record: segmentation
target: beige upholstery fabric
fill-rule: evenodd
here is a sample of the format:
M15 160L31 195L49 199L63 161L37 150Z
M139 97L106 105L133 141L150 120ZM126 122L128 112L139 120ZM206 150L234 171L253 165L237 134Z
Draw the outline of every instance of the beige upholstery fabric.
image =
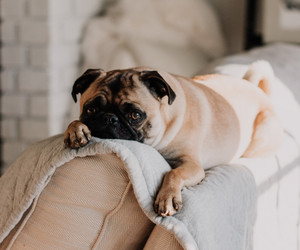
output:
M151 234L144 248L144 250L163 250L167 249L178 250L183 250L182 246L179 243L173 234L170 233L161 227L157 225L156 225Z
M144 215L135 198L131 183L120 159L113 154L105 154L80 158L76 158L57 169L49 182L30 209L28 214L16 231L12 231L11 235L3 243L2 247L8 246L12 249L141 249L155 225Z

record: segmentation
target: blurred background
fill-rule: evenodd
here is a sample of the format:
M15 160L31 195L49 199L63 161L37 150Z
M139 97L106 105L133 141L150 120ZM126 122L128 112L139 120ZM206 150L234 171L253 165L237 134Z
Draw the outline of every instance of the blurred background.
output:
M74 80L88 68L101 68L106 70L136 66L148 66L187 76L192 76L203 71L207 64L224 56L242 52L256 46L279 41L300 42L300 21L299 16L300 0L154 0L1 0L1 38L1 71L0 100L1 104L0 117L1 127L0 158L2 171L27 147L31 144L55 134L63 133L68 123L72 120L78 118L78 107L72 101L70 93Z

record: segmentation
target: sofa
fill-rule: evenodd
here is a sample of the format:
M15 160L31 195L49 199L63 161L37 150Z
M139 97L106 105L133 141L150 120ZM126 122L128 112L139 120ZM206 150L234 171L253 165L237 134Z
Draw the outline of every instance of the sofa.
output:
M298 45L277 43L254 49L250 51L217 60L198 74L217 72L241 77L247 69L247 65L256 60L263 59L270 62L278 79L273 84L272 100L282 122L285 131L284 140L276 155L267 158L255 159L247 159L243 158L231 163L218 166L206 170L206 178L198 185L183 189L183 208L176 215L164 218L156 214L153 209L153 202L165 173L170 170L170 166L156 150L148 146L137 142L118 140L104 140L95 138L86 146L78 150L65 148L62 135L54 136L31 146L12 164L0 179L0 249L192 249L227 250L253 249L257 250L274 249L299 249L300 232L299 227L300 211L300 104L300 68L300 49Z

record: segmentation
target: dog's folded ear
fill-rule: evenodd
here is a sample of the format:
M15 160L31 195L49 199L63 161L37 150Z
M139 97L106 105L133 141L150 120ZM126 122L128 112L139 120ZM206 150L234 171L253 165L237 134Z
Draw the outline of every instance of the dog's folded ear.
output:
M76 80L73 86L72 93L71 93L73 98L76 103L77 101L77 97L76 95L80 93L81 94L97 79L100 75L105 74L105 71L101 69L88 69Z
M175 93L169 85L157 71L142 71L140 75L140 79L147 87L150 91L153 96L159 99L160 99L167 95L168 97L168 104L171 105L175 99L176 98L176 94Z

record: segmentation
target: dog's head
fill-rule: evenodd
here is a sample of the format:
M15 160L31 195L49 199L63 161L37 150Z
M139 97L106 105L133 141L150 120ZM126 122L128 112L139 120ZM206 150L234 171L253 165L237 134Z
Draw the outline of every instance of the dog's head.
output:
M80 104L81 113L80 120L89 127L93 136L101 138L108 138L134 140L144 142L148 140L148 144L152 144L153 141L162 134L166 126L164 116L167 114L162 114L161 105L170 106L175 99L176 95L170 86L157 71L132 69L124 70L117 70L106 72L100 69L89 69L75 81L72 92L72 96L75 102L77 101L77 94L81 93Z

